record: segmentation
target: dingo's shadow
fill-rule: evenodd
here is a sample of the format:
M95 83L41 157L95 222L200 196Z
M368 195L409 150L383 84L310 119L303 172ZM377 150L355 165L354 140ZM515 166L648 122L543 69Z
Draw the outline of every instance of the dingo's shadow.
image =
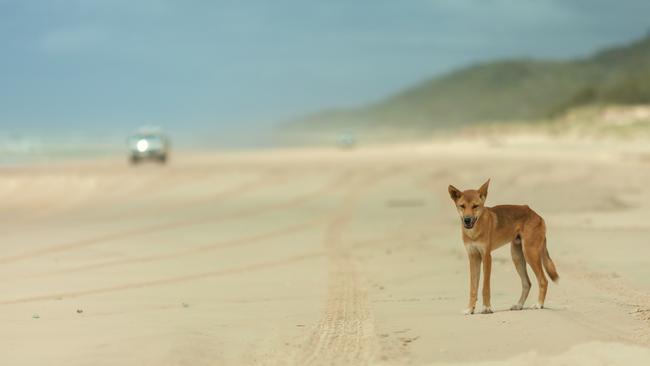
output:
M554 307L549 307L545 306L541 309L532 307L533 306L529 306L523 308L519 310L512 310L508 308L506 309L493 310L493 313L516 313L524 311L554 311L552 312L563 310L565 309ZM475 312L474 315L491 315L488 313L489 314L484 314L479 311L480 312Z

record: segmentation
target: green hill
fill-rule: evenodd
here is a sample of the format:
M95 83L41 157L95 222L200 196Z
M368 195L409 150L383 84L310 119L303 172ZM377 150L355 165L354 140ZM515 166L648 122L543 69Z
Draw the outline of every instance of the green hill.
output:
M575 107L591 104L627 104L650 103L650 34L646 38L629 45L605 50L587 58L570 61L541 61L525 59L480 64L459 70L424 82L389 98L361 108L324 111L288 122L289 127L308 130L346 130L394 128L412 130L428 130L455 128L486 122L502 122L528 120L542 120L555 116Z

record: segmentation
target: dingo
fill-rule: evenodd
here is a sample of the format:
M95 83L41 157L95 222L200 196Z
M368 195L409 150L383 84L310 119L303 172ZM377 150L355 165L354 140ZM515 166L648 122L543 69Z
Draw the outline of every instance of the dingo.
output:
M470 267L470 288L469 305L464 314L473 314L475 309L480 275L480 268L482 262L484 276L482 293L484 306L482 314L492 313L490 297L491 252L510 242L512 259L521 279L522 291L518 302L510 310L521 310L528 296L531 285L527 272L526 263L530 265L538 281L539 287L538 302L533 308L543 308L548 284L542 266L554 282L558 282L559 276L546 248L546 229L544 219L526 205L501 205L493 207L484 206L488 191L489 179L477 190L469 190L461 191L451 185L447 189L456 206L462 222L462 238L468 255Z

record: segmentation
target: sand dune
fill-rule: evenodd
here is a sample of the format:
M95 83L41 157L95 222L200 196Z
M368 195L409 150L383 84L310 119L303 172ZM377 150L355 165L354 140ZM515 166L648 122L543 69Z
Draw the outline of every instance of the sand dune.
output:
M227 154L187 153L177 155L168 166L148 165L129 167L122 158L0 168L0 198L3 202L0 263L0 365L70 365L413 364L614 365L650 363L650 277L647 211L650 207L648 151L644 146L614 143L532 141L523 139L495 143L476 141L366 148L348 151L323 149L285 150ZM450 183L462 188L476 186L491 176L490 204L527 203L547 219L550 249L563 281L550 286L546 310L507 311L519 294L519 281L506 248L495 252L492 281L494 315L461 316L467 295L467 265L454 210L445 190Z

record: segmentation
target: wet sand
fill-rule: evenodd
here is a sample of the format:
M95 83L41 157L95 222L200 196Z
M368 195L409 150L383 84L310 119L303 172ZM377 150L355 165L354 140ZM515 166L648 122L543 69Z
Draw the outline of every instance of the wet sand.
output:
M122 158L0 168L0 248L0 365L69 365L418 364L650 364L650 221L646 220L650 204L650 149L626 144L555 143L547 141L508 141L497 144L467 141L456 143L427 144L345 150L323 149L260 151L248 153L180 153L166 166L147 164L131 168ZM462 316L468 294L468 266L460 236L459 221L446 191L449 183L461 188L477 187L490 176L492 180L487 204L528 204L547 220L549 250L561 276L560 285L550 284L545 310L531 310L537 289L535 283L524 311L507 311L519 296L520 286L507 246L493 253L492 300L495 314Z

